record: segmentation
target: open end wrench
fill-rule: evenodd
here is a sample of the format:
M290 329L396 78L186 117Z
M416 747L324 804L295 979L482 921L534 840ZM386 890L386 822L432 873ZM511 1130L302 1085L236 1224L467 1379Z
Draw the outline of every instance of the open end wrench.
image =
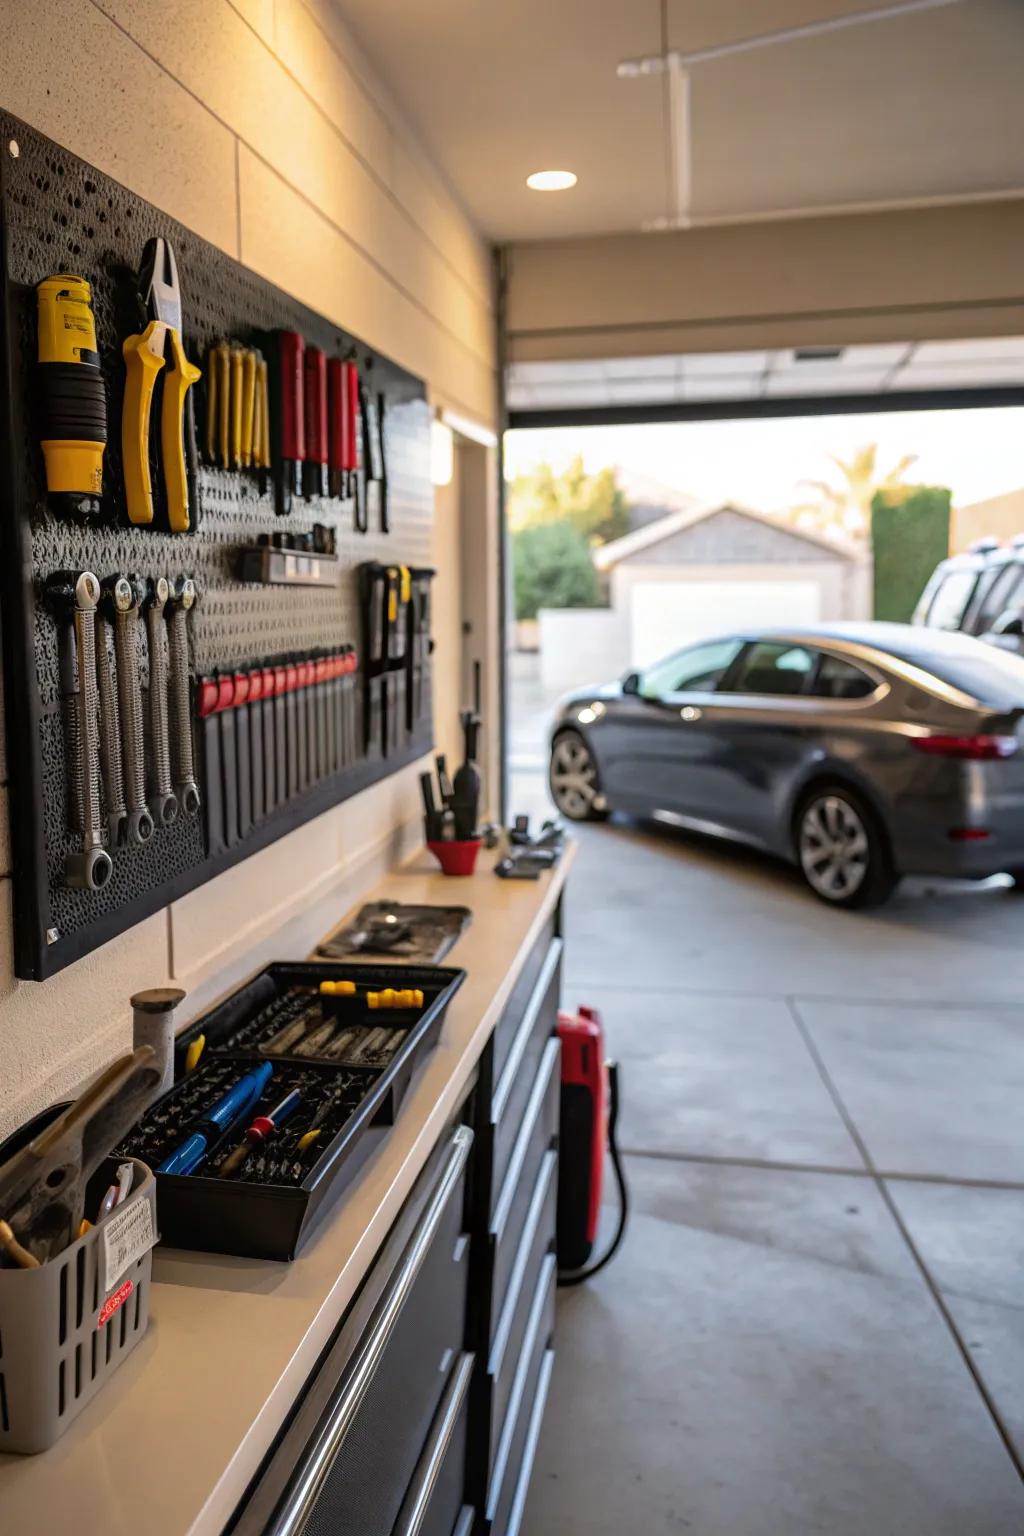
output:
M168 691L167 642L164 618L166 606L170 595L170 585L166 577L160 576L150 581L145 603L147 641L149 665L148 709L150 725L150 786L149 807L155 823L164 827L172 825L178 816L178 800L172 789L168 719Z
M201 798L195 775L189 678L188 617L197 600L197 590L193 578L182 576L174 584L167 604L168 634L170 662L171 763L173 784L183 813L191 818L200 810Z
M126 818L121 740L120 712L108 641L108 624L101 618L96 631L96 672L99 701L99 756L109 843L114 848L123 841Z
M105 612L113 628L122 739L122 755L127 813L125 826L127 843L138 846L145 845L153 835L154 823L145 799L145 768L142 701L137 648L138 615L144 589L138 577L115 575L106 579L102 585Z
M66 856L64 881L69 888L97 890L108 884L114 867L104 845L105 835L100 813L98 692L96 676L96 613L101 584L92 572L85 571L78 574L60 574L48 582L48 594L62 619L70 626L72 644L62 646L62 692L65 696L70 733L69 740L73 814L82 842L82 849Z

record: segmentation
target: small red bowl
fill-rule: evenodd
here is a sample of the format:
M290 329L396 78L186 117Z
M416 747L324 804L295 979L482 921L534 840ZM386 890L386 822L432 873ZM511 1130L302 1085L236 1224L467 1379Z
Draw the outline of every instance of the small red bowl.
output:
M444 874L451 876L468 876L473 874L478 852L482 844L482 838L471 840L428 841L427 846L437 859Z

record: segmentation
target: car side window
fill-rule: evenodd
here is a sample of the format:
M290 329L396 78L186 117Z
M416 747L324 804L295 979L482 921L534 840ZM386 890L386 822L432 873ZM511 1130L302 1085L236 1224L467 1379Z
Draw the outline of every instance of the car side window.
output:
M954 631L959 629L968 603L976 583L977 572L967 569L949 571L936 591L928 611L926 622L929 627Z
M878 685L875 679L853 664L833 655L822 653L808 692L815 697L830 699L857 699L867 697L875 692Z
M705 692L713 691L739 652L743 642L735 637L702 643L676 653L646 670L642 675L639 687L640 694L647 699L658 699L667 694L690 691Z
M749 646L729 680L728 692L767 695L798 695L804 693L817 660L816 653L805 647L784 642L758 642Z
M1012 605L1024 578L1024 565L1014 561L1003 568L997 575L979 608L975 627L980 634L986 632L1006 609Z

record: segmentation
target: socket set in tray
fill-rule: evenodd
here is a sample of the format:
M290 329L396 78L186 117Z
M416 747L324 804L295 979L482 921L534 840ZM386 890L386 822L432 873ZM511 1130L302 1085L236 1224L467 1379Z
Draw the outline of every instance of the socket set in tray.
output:
M440 967L275 962L180 1036L176 1048L176 1083L150 1109L123 1143L122 1153L142 1158L156 1169L162 1239L172 1246L283 1260L293 1258L328 1199L336 1198L388 1132L416 1067L438 1038L447 1006L466 975L463 970ZM213 1107L248 1073L273 1069L256 1100L209 1144L195 1171L185 1174L160 1171L161 1165L207 1120ZM262 1140L246 1145L246 1129L290 1099L289 1117ZM201 1036L206 1044L198 1064L189 1072L186 1064Z

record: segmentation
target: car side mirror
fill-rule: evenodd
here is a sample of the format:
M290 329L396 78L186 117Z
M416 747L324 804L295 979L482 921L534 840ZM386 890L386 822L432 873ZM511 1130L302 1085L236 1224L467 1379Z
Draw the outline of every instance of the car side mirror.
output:
M638 695L640 691L640 684L641 678L639 673L635 671L631 671L624 676L621 683L621 687L623 695Z
M1019 611L1008 609L1002 613L993 625L992 632L997 635L1007 637L1019 637L1024 636L1024 618Z

